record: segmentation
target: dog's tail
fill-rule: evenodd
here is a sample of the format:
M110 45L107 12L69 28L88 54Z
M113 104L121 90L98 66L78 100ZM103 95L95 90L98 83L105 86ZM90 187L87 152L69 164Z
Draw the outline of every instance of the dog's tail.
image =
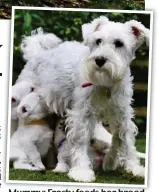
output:
M31 36L23 36L22 42L21 45L21 50L23 54L23 57L26 61L35 56L40 54L41 51L45 51L54 48L59 45L62 41L62 40L52 33L44 33L43 29L41 28L37 28L39 29L34 30L31 32Z
M145 159L146 157L145 153L142 153L137 151L137 157L139 157L141 159Z

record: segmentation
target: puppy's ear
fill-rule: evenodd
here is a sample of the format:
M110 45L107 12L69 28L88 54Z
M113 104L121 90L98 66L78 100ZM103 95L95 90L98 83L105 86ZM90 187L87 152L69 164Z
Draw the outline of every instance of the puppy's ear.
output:
M150 30L144 26L144 25L137 21L133 20L127 22L124 24L128 26L131 33L135 38L136 42L135 48L138 49L145 41L148 47L149 46L149 42Z
M82 34L85 45L89 36L90 35L95 32L99 30L100 26L103 25L107 24L109 22L108 18L104 16L100 16L100 17L94 20L90 23L84 24L82 26Z

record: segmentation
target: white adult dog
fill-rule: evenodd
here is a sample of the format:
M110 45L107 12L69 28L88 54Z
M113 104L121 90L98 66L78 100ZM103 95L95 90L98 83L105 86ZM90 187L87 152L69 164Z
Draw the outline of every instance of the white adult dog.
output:
M51 146L53 134L53 132L49 127L46 120L44 119L48 114L48 109L43 99L39 93L33 92L23 98L17 108L17 113L19 120L19 124L17 129L13 134L11 138L10 147L10 161L13 161L13 167L16 169L40 170L44 170L46 168L45 167L42 162L42 158L46 155L48 151Z
M32 92L36 92L36 90L38 90L40 85L38 76L35 75L34 71L32 71L32 68L27 68L27 74L25 73L22 75L22 79L18 78L16 82L12 87L12 96L11 100L12 102L11 129L11 137L17 129L18 127L18 119L17 108L19 104L24 97ZM31 36L24 36L23 39L21 46L21 49L24 54L24 58L26 61L37 57L35 56L42 52L46 52L51 49L52 49L57 46L63 41L55 35L51 33L44 33L43 28L39 28L33 31L32 30ZM109 146L111 142L111 136L104 128L104 127L99 124L97 124L95 130L94 138L98 138L105 142L105 140L108 144L108 146ZM22 163L22 164L18 162L15 162L15 167L23 167L28 168L32 170L36 170L37 168L27 164L27 165ZM62 173L65 169L66 168L60 166L57 170L62 171ZM21 152L21 159L20 156L20 152L18 157L22 160L23 156ZM49 154L47 158L49 161L52 160ZM94 156L95 152L93 153L92 151L91 156ZM65 134L64 133L61 135L65 137ZM11 148L12 149L14 148L14 144ZM61 118L60 122L64 120ZM14 155L10 158L13 159ZM51 166L53 162L50 162ZM15 136L11 139L15 138L16 140ZM55 140L58 138L56 136ZM68 155L70 155L68 150ZM55 134L58 135L60 134ZM53 158L54 160L54 155Z
M98 121L109 122L113 138L111 148L105 157L103 165L103 170L114 170L119 166L124 167L126 171L131 172L137 176L144 176L144 167L140 165L135 146L135 136L137 133L137 129L132 120L134 116L134 112L131 106L133 92L132 83L132 79L130 69L130 63L135 57L135 52L144 42L149 40L149 30L140 23L134 20L124 23L110 22L107 18L102 16L89 23L82 26L82 30L84 43L74 42L65 42L60 44L55 48L42 54L42 52L34 57L29 59L18 80L31 77L27 69L31 69L38 78L41 85L44 89L45 99L47 104L52 112L63 114L64 111L68 110L67 126L69 130L68 135L68 140L71 150L71 168L68 174L69 177L77 181L88 182L95 180L95 177L88 154L89 141L94 131L95 126Z

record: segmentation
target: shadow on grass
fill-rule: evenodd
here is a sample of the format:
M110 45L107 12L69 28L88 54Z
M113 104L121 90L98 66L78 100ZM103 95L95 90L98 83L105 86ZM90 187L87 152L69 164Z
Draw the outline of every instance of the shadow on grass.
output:
M44 173L43 173L36 171L20 170L10 169L9 176L9 180L16 180L31 181L35 181L60 182L74 182L73 180L69 179L66 173L55 173L49 170ZM131 174L127 173L122 169L119 169L119 170L108 172L105 173L105 172L100 171L96 172L96 179L95 183L99 183L124 184L144 184L144 180L143 178L135 177ZM145 140L146 142L146 137L143 133L142 135L139 135L136 142L137 150L141 152L145 152L145 147L146 145ZM145 161L143 160L140 162L144 165L145 165Z

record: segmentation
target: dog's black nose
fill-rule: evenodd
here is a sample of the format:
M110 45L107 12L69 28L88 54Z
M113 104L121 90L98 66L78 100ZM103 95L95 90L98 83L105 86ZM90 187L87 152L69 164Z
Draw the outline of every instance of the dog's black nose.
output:
M98 57L96 58L95 59L96 65L99 65L97 66L102 67L105 63L107 60L105 57Z
M22 113L26 113L27 111L26 107L23 106L22 109Z

